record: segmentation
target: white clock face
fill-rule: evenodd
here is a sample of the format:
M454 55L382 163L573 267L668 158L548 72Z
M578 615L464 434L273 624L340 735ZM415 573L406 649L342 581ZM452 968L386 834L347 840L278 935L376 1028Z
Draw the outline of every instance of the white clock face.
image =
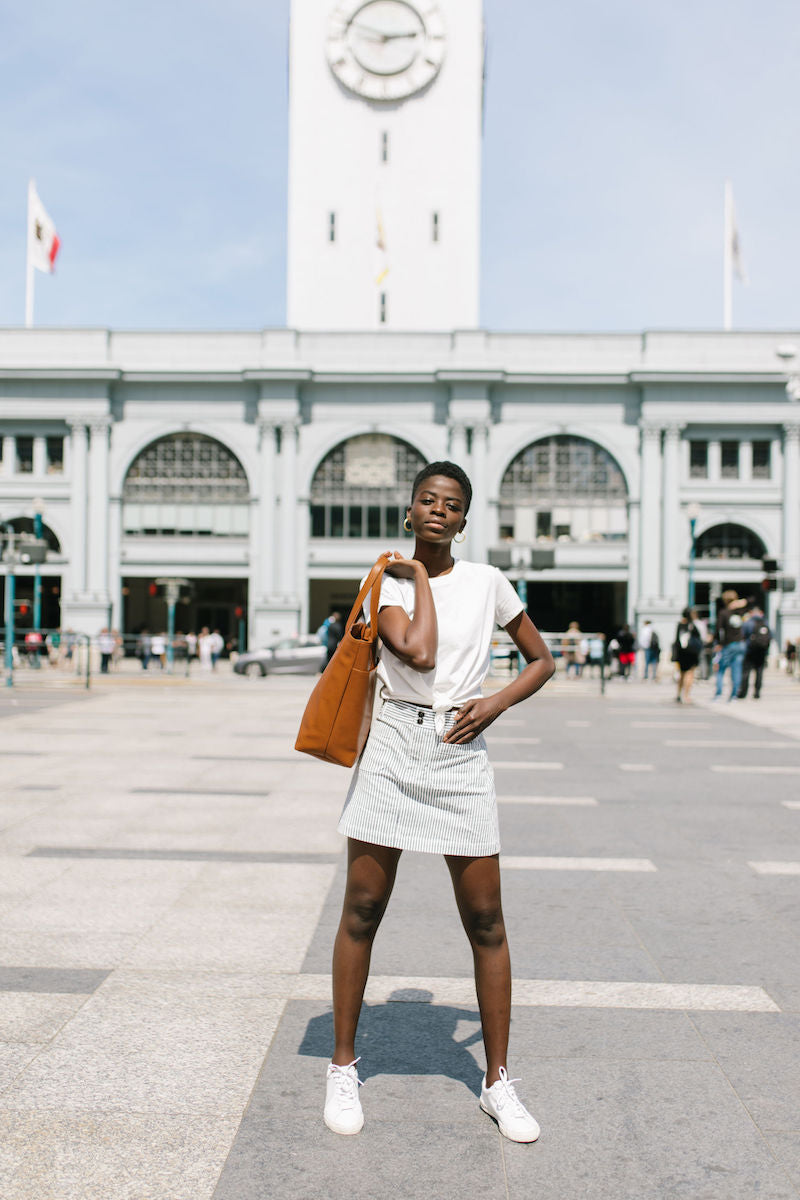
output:
M439 72L444 56L444 26L438 6L429 0L418 8L406 0L348 0L339 5L330 18L327 46L327 55L332 71L347 89L371 100L397 100L414 94L429 84Z

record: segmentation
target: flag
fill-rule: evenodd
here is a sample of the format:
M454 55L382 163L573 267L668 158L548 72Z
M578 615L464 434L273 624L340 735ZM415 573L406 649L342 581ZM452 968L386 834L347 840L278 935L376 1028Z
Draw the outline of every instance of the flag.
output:
M30 265L45 273L52 273L61 243L54 224L41 202L37 193L34 181L32 179L29 186L28 209L28 252Z
M733 198L732 188L729 193L729 215L728 228L730 261L737 278L745 286L749 285L749 280L743 258Z

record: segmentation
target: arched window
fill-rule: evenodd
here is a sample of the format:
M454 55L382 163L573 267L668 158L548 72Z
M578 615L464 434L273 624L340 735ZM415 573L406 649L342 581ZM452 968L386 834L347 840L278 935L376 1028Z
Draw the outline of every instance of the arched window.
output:
M616 540L627 538L627 488L625 479L617 463L607 451L588 439L558 435L531 444L512 460L503 477L500 490L500 537L524 543L530 542Z
M34 519L29 517L19 517L11 519L8 523L16 533L25 534L33 536L35 531ZM61 551L59 540L51 528L43 521L42 528L42 536L47 542L47 550L48 554L60 555Z
M245 537L249 527L249 489L245 472L235 455L219 441L203 435L181 433L166 436L153 442L138 455L129 469L123 487L123 520L125 535Z
M766 547L760 538L748 528L735 523L724 523L712 527L701 534L696 541L696 557L702 559L749 559L760 560L766 556Z
M316 470L311 487L311 536L342 538L396 538L403 535L402 525L410 498L411 486L417 473L425 464L423 456L408 443L387 435L364 435L352 438L336 447L326 455Z

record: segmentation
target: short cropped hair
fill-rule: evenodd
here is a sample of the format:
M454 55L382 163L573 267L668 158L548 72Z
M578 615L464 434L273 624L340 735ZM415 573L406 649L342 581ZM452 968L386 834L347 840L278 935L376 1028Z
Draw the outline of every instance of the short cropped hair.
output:
M414 480L412 487L411 499L412 501L426 479L435 476L442 476L452 479L458 483L463 493L465 505L465 514L469 510L472 497L472 487L469 479L463 469L450 461L437 461L426 465L419 471Z

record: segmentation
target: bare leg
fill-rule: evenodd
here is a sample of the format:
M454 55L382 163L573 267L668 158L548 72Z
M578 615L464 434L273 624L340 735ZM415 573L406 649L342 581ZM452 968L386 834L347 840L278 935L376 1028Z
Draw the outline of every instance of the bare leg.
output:
M506 1065L510 1020L511 994L511 967L501 902L499 855L475 858L446 856L463 925L472 946L477 994L487 1061L486 1082L489 1087L499 1079L499 1068Z
M684 683L684 703L691 703L691 692L695 675L695 668L691 668L683 675Z
M348 839L348 873L342 914L333 952L333 999L335 1047L332 1060L336 1065L346 1066L355 1059L355 1036L368 975L372 944L393 888L400 850Z

